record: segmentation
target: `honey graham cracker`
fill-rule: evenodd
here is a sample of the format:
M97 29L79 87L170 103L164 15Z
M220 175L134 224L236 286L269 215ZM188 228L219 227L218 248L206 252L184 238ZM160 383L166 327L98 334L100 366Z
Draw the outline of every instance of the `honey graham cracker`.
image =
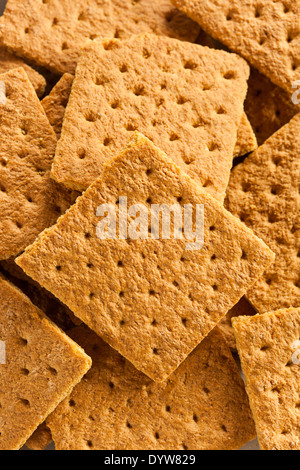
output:
M203 0L172 0L174 5L193 19L198 22L202 29L214 38L220 41L233 51L241 55L255 68L268 77L271 81L291 94L293 93L293 82L300 80L300 0L294 0L279 1L267 0L261 2L250 0Z
M154 383L86 327L79 327L70 332L71 337L83 347L92 358L93 366L80 384L75 388L70 396L61 403L47 421L52 433L57 450L186 450L237 449L255 437L255 430L244 385L229 349L219 332L215 330L200 344L167 381L161 384Z
M55 73L62 74L67 72L73 74L82 48L87 40L98 38L127 38L135 34L151 32L160 36L164 35L191 42L196 40L200 30L199 26L175 8L169 0L141 0L137 1L127 0L86 0L83 5L81 0L55 0L44 2L37 0L25 0L20 3L18 0L8 0L0 28L5 45L20 56L25 57Z
M229 183L225 205L228 210L242 221L270 246L276 255L274 263L266 270L264 274L253 287L248 290L247 297L256 310L261 313L283 308L300 306L300 210L299 190L300 182L300 114L297 114L289 123L278 131L241 164L234 168Z
M0 111L0 130L2 137L0 144L0 259L4 260L17 255L29 244L33 242L37 235L45 228L53 224L62 213L74 202L76 195L70 191L54 182L50 177L50 172L57 141L56 137L24 69L19 68L0 75L1 90Z
M45 91L46 87L46 81L44 77L39 73L27 64L21 59L10 53L3 48L2 48L0 43L0 74L1 74L20 67L23 67L27 74L29 79L31 82L38 96L38 97L42 97Z
M117 39L94 42L87 46L79 61L52 169L52 178L75 190L84 190L99 176L106 160L122 149L135 130L140 131L173 158L174 162L216 198L223 200L229 177L237 135L243 112L243 105L247 90L249 67L243 59L235 55L168 38L145 34L122 41Z
M24 294L3 278L0 278L0 340L5 343L6 356L5 363L0 365L0 425L1 429L0 440L0 450L15 450L20 448L46 418L71 391L89 369L91 365L91 360L82 349L45 317L43 313L34 306Z
M47 230L15 261L24 271L63 302L86 324L139 369L156 381L162 381L166 379L262 274L275 257L266 245L187 176L162 152L150 141L137 132L124 151L104 167L102 175L77 201L52 229ZM204 236L205 246L199 250L187 250L184 239L163 239L160 233L152 233L145 239L99 239L96 230L100 220L96 214L98 206L110 203L119 215L119 196L126 196L128 207L142 203L149 207L155 204L191 204L194 209L196 204L205 206ZM174 234L174 220L171 229Z
M41 101L42 105L50 123L54 130L58 139L60 138L62 125L65 113L65 110L68 102L72 87L74 76L70 74L66 73L62 77L47 96Z
M233 320L233 325L247 390L256 427L257 434L261 449L266 450L298 450L300 446L300 417L299 413L300 403L300 371L299 360L300 308L290 308L251 317L239 317Z
M58 139L60 138L62 126L66 108L68 103L74 79L74 76L70 74L64 74L62 77L52 90L48 96L44 98L41 102L50 123L55 131ZM238 129L237 140L234 150L234 157L242 156L256 149L257 147L257 143L256 138L250 123L245 113L244 113L242 117L240 125Z

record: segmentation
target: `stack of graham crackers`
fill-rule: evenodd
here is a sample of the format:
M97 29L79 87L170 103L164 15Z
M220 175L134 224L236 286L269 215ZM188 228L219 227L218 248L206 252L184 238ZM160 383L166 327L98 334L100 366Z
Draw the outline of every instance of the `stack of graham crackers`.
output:
M56 450L234 450L257 437L262 450L300 450L300 1L197 0L8 0L0 27L0 450L16 450L24 446L42 451L53 439ZM236 362L239 357L244 379Z

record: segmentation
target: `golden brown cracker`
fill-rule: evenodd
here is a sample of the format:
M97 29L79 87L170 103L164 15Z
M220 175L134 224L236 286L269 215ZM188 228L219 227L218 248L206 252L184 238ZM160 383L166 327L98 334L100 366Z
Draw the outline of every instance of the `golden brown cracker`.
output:
M252 154L241 164L234 168L227 191L226 208L252 229L257 236L261 237L276 254L275 261L266 271L262 277L247 293L247 297L256 310L260 313L286 307L300 307L300 210L299 190L300 184L300 114L298 114L287 125L282 128L263 144L257 151Z
M3 90L0 97L0 130L2 137L0 144L0 260L7 259L20 253L27 245L31 243L42 230L54 223L57 219L75 200L75 195L53 181L50 177L51 166L57 141L54 133L32 86L23 68L19 68L0 75L0 82Z
M49 1L31 0L23 0L20 4L19 0L9 0L0 27L5 45L19 54L57 73L62 74L67 72L74 73L77 61L82 47L87 40L98 38L127 38L135 34L150 32L160 35L164 35L187 41L195 42L200 30L199 26L176 9L169 0L141 0L137 1L127 0L85 0L84 4L79 0L53 0Z
M236 345L234 333L232 325L232 319L238 316L252 316L256 314L256 312L246 299L244 296L222 319L218 325L218 326L222 333L227 343L232 351L236 351Z
M25 445L31 450L35 450L37 451L44 450L52 441L51 431L50 430L46 423L42 423L36 430L28 440L27 440Z
M127 361L92 332L85 327L80 327L71 331L71 336L83 346L93 359L93 367L82 382L74 389L72 393L55 411L49 418L48 423L51 429L57 450L180 450L237 449L256 435L243 382L228 348L221 335L215 330L200 344L168 380L161 384L156 384L139 372Z
M38 239L16 262L23 270L68 306L79 318L142 371L158 382L165 380L261 275L275 257L266 245L187 176L151 142L137 132L130 143L122 153L105 166L102 176L78 199L76 204L59 220L56 226L45 231ZM174 223L171 219L170 239L164 239L160 229L153 222L150 235L146 226L146 238L134 240L131 235L126 240L116 234L116 239L99 239L96 230L101 219L96 214L99 206L103 204L113 204L112 208L119 214L119 197L126 196L128 208L137 203L144 204L148 215L150 205L178 204L180 213L183 205L190 204L196 212L196 204L204 206L204 246L200 249L187 246L187 239L174 239ZM132 230L131 224L126 219L126 225Z
M238 53L263 74L267 76L271 81L291 94L293 93L292 83L300 79L300 0L287 0L283 1L266 0L258 2L251 0L201 0L172 0L174 5L193 19L209 34L214 38L220 41L232 50Z
M245 61L236 55L167 38L147 34L124 41L117 40L93 42L87 47L78 64L70 98L65 115L61 137L59 141L52 171L54 179L74 189L82 190L87 188L99 175L106 160L124 147L134 130L140 131L173 158L174 162L219 200L223 200L228 181L238 129L242 116L249 69Z
M245 102L245 111L255 133L259 145L262 145L269 137L286 124L300 111L300 106L292 102L292 95L286 92L275 85L267 78L252 68L248 84L248 93Z
M43 99L41 103L48 118L48 119L54 130L58 139L60 138L62 125L66 107L68 102L71 91L74 76L66 73L62 77L59 81L54 87L51 91L49 95Z
M17 69L15 68L23 67L27 74L29 79L31 82L36 92L39 97L43 96L46 86L46 81L44 77L39 73L29 66L21 59L10 53L0 46L0 74L4 73L10 70Z
M300 450L300 367L299 362L300 308L290 308L251 317L239 317L233 320L234 331L243 371L245 376L246 386L255 423L259 442L262 450Z
M1 346L5 345L5 357L0 366L0 416L1 420L0 449L5 450L12 450L19 449L45 419L69 393L91 366L90 358L86 355L82 349L46 318L42 312L36 308L24 294L1 277L0 282L0 334Z

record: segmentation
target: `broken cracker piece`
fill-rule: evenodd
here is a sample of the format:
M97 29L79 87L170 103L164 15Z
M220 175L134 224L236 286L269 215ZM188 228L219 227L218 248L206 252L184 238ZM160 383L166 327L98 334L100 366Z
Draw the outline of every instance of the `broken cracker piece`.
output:
M37 235L45 228L53 224L61 214L65 212L74 201L77 195L54 182L50 177L50 171L57 141L54 133L26 73L22 67L0 75L0 81L5 87L5 99L0 106L0 130L2 137L0 144L0 259L4 260L17 255L29 244L33 242Z
M49 2L37 0L23 0L20 4L19 0L8 0L0 28L5 45L22 57L26 57L34 62L59 74L75 72L76 64L80 54L82 46L90 39L101 38L127 38L133 35L148 32L152 32L160 36L164 35L177 38L182 40L194 42L200 30L199 26L175 8L169 0L108 0L99 2L99 0L86 0L83 6L82 0L53 0Z
M5 346L5 362L0 364L0 425L1 429L0 440L0 450L15 450L20 448L46 418L71 391L89 369L91 365L91 360L82 349L46 318L42 312L34 306L24 294L4 279L0 277L0 340Z
M225 342L219 332L215 330L198 346L177 370L165 383L157 384L152 382L86 327L78 327L69 334L92 356L93 362L92 368L85 378L65 401L61 403L47 421L52 433L57 450L183 450L236 449L255 437L254 426L243 382L236 365Z
M233 153L243 112L243 105L246 94L249 68L245 61L236 55L168 38L146 34L123 41L115 39L95 42L88 45L79 61L52 169L52 175L55 180L73 189L84 190L99 176L106 161L122 149L135 130L140 131L170 156L175 163L216 198L223 201L232 165Z
M300 114L297 114L289 123L277 132L243 162L233 170L227 190L225 205L228 210L242 221L267 243L276 255L274 263L267 269L262 277L247 293L247 298L259 313L263 313L280 308L300 306L300 202L299 198L300 176Z
M209 34L243 57L263 74L267 76L271 81L291 94L293 93L293 83L300 79L300 0L287 0L283 1L266 0L259 2L248 0L198 0L172 0L174 5L193 19Z
M299 362L300 308L290 308L251 317L238 317L233 320L233 325L239 354L246 383L246 388L249 398L261 449L266 450L300 450L300 416L299 412L300 402L300 367Z
M162 381L166 379L262 274L275 257L266 245L187 176L151 142L137 132L122 154L106 165L100 178L78 199L76 204L59 220L56 226L47 230L15 261L24 271L68 306L75 314L101 337L153 380ZM148 206L155 204L180 205L189 204L196 210L196 204L204 206L204 245L201 249L189 250L184 239L165 239L157 232L157 240L150 234L148 238L135 240L131 238L99 239L96 230L100 220L97 214L98 207L108 203L119 214L119 197L127 196L128 207L138 203L145 204L148 216ZM171 221L171 234L175 224Z

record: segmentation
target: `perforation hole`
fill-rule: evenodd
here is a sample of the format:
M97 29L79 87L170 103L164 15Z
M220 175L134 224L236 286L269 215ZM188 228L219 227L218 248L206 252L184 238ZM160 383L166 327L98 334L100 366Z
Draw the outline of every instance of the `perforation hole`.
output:
M132 429L132 426L128 420L126 423L127 428Z
M62 269L61 265L57 265L56 268L56 269L59 273Z
M126 73L128 70L128 68L126 64L122 64L124 65L121 65L119 70L120 70L121 73Z
M171 413L171 408L168 404L165 409L167 410L165 411L169 413L170 411Z
M30 403L28 399L20 398L20 400L21 404L25 406L26 407L30 407Z
M51 375L56 376L58 375L58 373L56 369L50 366L49 365L48 369L51 374Z
M191 61L187 61L186 63L185 61L184 68L188 70L193 70L197 68L197 64Z
M156 355L160 354L159 353L158 349L156 348L153 349L153 354Z
M130 123L126 125L126 130L130 132L133 132L137 130L137 126L134 125Z
M116 101L112 103L111 106L112 109L117 109L118 108L120 104L119 101Z
M21 374L25 376L28 376L30 372L27 368L22 368L21 370Z
M96 122L97 118L97 117L94 113L90 111L90 112L87 113L85 117L86 121L89 122L93 123Z
M207 396L210 392L210 391L207 387L203 387L203 391Z
M181 320L183 325L186 327L188 322L188 319L186 318L182 318Z
M68 44L65 42L64 42L61 47L62 51L68 50L69 48Z
M155 439L159 440L160 438L160 436L158 432L156 432L155 435Z
M270 348L270 346L269 345L265 345L263 346L259 349L263 352L265 352L269 350Z
M149 59L151 57L151 53L145 48L143 50L143 56L145 59Z
M223 432L227 433L227 429L225 425L222 425L221 428Z
M104 139L103 144L105 147L109 146L111 144L112 140L108 137Z
M28 344L28 340L24 338L20 337L19 340L20 345L25 346L29 345Z
M78 151L78 155L79 159L84 159L86 157L86 153L85 149L81 149Z
M177 104L180 105L184 105L187 101L184 97L180 96L177 100Z
M229 71L224 74L224 79L229 80L231 80L235 78L235 72L231 71Z
M89 448L93 448L93 444L91 440L89 440L87 441L87 445Z
M75 407L76 405L75 401L72 399L70 400L69 401L69 406L71 407Z
M177 134L173 133L172 133L169 138L170 141L173 142L179 140L179 136Z
M138 87L137 85L133 91L134 95L136 96L140 96L144 94L145 89L143 85L138 85Z
M198 423L199 420L197 415L195 414L194 413L193 418L194 422L197 423Z
M6 167L8 162L7 161L6 159L2 158L1 161L1 165L2 167Z

